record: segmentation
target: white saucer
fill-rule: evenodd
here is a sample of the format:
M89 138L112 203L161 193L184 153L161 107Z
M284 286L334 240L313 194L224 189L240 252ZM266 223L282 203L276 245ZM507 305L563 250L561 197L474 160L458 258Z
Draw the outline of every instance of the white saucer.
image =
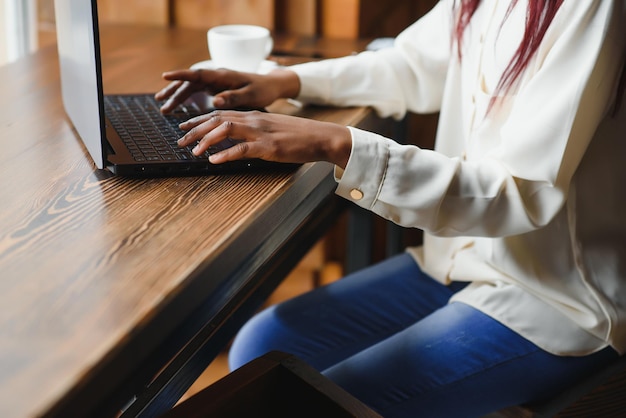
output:
M257 73L261 74L265 74L278 67L278 65L275 61L264 60L260 65ZM216 69L216 67L212 60L205 60L193 64L190 68L194 70L197 69Z

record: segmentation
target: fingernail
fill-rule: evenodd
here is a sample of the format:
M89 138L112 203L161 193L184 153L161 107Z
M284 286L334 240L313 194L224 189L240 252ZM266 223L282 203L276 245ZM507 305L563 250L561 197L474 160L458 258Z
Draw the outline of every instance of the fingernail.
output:
M196 155L200 154L199 153L199 146L195 146L192 150L192 153Z
M216 106L223 106L225 105L225 101L224 98L220 97L215 97L213 100L213 105Z

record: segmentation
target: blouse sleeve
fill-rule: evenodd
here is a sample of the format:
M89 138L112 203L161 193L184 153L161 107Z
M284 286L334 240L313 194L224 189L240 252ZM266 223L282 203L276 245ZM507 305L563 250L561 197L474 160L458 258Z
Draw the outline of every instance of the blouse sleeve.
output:
M407 110L418 112L434 112L439 110L451 46L450 42L450 24L452 16L452 3L448 0L438 2L432 10L398 36L393 47L377 51L367 51L356 55L297 65L289 68L297 73L301 81L301 90L298 99L306 103L342 106L372 106L381 117L393 116L400 119Z
M451 137L443 124L454 124L446 111L450 108L467 110L472 103L445 102L441 111L439 141L451 150L466 147L468 158L401 145L373 133L352 129L353 150L345 171L337 170L338 194L352 201L350 190L359 189L363 195L355 203L399 224L421 228L433 234L443 236L477 235L482 236L503 236L527 232L544 226L561 210L569 192L571 180L591 140L613 101L624 57L626 35L624 26L626 5L622 0L565 1L545 37L536 57L515 94L507 98L506 117L489 116L485 125L467 134L466 138Z

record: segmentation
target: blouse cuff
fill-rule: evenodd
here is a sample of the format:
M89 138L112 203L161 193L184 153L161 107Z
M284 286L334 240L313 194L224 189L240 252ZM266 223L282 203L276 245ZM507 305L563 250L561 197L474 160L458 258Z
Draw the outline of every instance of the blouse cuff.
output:
M337 167L335 171L335 178L338 182L336 194L357 204L367 209L371 209L376 201L384 180L389 157L389 150L385 142L377 140L378 135L349 126L352 138L352 151L345 170Z

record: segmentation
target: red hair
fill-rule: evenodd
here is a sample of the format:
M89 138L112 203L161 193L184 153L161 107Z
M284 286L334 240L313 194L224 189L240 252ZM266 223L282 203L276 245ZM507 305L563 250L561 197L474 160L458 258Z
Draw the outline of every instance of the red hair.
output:
M522 41L501 77L494 93L491 105L495 103L496 97L501 93L511 88L528 65L541 43L548 28L564 0L529 0L526 16L525 29ZM461 47L463 35L472 17L480 5L481 0L461 0L458 12L458 18L453 33L457 46L457 52L460 59L462 54ZM512 0L507 13L507 17L517 3L517 0Z

